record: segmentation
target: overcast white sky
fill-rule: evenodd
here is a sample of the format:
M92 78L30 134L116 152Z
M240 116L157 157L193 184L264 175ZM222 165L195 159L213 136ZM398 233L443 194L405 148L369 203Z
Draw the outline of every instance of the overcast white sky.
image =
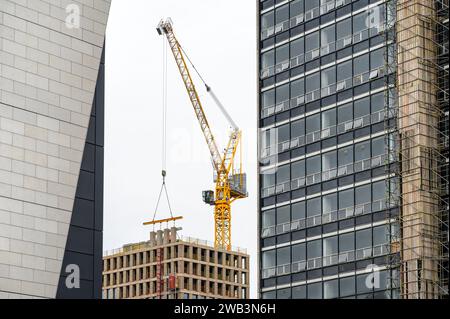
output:
M243 129L244 165L248 175L249 198L235 202L232 207L232 244L248 249L251 256L251 296L256 298L256 215L256 132L256 8L255 1L229 0L168 0L160 1L138 0L113 0L108 23L106 45L105 181L104 236L104 249L118 248L127 243L148 240L150 228L142 226L142 222L152 219L161 182L162 64L163 58L162 37L158 35L155 28L160 19L168 16L173 19L175 32L181 44L208 83L215 91L235 121ZM167 185L174 215L183 215L184 219L176 224L183 227L182 235L213 241L214 237L213 208L203 203L201 196L201 190L214 189L209 153L173 58L168 55L168 116ZM227 128L226 121L204 89L198 78L194 78L209 121L221 150L227 139ZM157 215L160 219L169 216L167 205L164 201Z

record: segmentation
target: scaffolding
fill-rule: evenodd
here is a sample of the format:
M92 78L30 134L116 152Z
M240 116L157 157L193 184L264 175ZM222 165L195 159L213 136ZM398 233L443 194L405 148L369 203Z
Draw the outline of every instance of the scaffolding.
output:
M427 299L448 298L448 173L448 133L445 129L448 125L448 68L441 63L443 55L448 54L448 0L392 0L386 2L385 26L384 31L386 44L385 57L385 95L386 177L386 198L388 234L391 251L389 261L391 269L400 271L391 280L391 287L400 292L400 297L404 299Z

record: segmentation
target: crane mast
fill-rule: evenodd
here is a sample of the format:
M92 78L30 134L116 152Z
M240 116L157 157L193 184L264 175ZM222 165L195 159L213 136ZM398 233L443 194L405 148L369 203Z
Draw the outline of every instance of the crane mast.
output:
M231 203L237 199L247 197L245 181L246 175L242 172L241 167L242 163L240 162L237 170L234 169L235 165L234 161L242 133L233 122L228 114L209 87L205 84L208 92L212 95L214 100L226 117L232 123L232 128L227 145L222 156L218 148L205 114L200 100L187 65L183 50L176 37L173 31L172 21L169 19L160 21L157 30L160 35L165 35L170 47L196 116L202 131L210 153L215 172L214 183L215 181L215 194L211 191L203 191L203 200L214 207L215 233L215 247L230 250L231 248Z

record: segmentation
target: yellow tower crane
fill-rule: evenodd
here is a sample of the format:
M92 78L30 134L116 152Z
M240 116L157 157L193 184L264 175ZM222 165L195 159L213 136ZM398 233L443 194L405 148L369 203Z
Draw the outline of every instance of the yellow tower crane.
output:
M207 92L210 93L213 99L231 125L232 128L227 145L222 155L218 148L205 114L198 94L189 71L186 60L190 61L177 39L173 31L173 24L170 18L160 21L157 27L158 34L165 36L168 42L195 113L209 149L214 169L215 192L211 191L203 191L203 202L214 206L215 232L215 247L230 250L231 248L231 203L238 199L247 197L246 186L246 175L242 171L242 159L235 165L235 158L238 146L241 140L242 134L241 130L236 125L217 98L210 87L206 84L200 76L206 87Z

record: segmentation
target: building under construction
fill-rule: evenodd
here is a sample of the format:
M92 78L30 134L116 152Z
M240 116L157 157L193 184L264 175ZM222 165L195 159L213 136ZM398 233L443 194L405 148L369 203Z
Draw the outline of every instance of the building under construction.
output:
M249 257L245 250L237 248L233 250L215 249L213 245L205 241L192 238L179 238L177 234L178 228L174 227L151 232L149 241L133 244L124 245L122 248L105 253L103 259L103 299L209 299L213 298L228 299L242 299L249 298Z

